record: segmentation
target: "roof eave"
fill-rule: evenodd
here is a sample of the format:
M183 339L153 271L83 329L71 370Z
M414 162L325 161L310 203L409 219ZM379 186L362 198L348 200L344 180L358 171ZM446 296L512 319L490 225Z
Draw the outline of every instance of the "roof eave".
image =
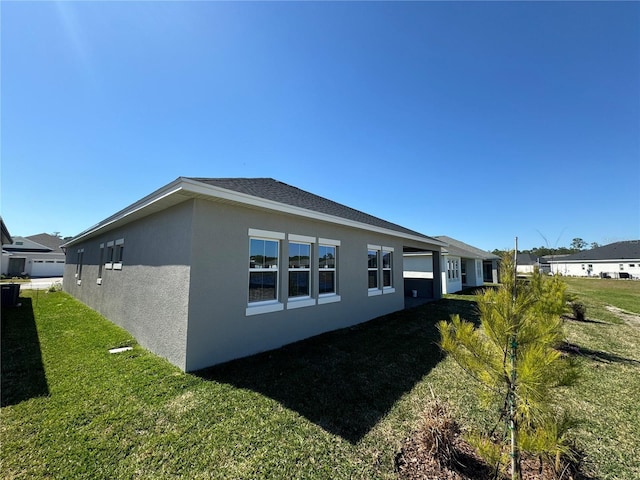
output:
M181 194L186 197L196 198L200 197L224 200L256 208L260 208L317 220L375 232L440 247L445 247L446 243L430 237L411 234L351 220L298 207L203 183L189 178L179 177L174 181L115 214L96 225L86 230L62 245L61 248L67 248L93 236L102 231L107 231L120 224L127 223L136 214L141 213L161 201L176 195Z

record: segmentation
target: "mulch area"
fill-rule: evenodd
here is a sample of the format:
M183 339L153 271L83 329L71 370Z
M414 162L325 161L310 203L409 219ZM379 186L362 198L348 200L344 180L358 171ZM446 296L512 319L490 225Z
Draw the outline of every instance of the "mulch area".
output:
M496 477L495 466L488 465L468 442L464 440L459 427L444 405L434 400L426 409L419 426L412 436L406 439L395 460L395 467L399 480L489 480L511 478L500 472ZM589 478L580 474L573 465L569 465L558 474L549 462L540 462L539 458L523 455L521 464L522 468L523 480L576 480Z

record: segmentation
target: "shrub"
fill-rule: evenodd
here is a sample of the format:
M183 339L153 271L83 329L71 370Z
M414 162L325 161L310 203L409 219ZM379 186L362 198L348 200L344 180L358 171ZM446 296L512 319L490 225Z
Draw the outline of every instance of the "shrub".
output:
M586 311L586 306L581 302L577 301L573 301L572 303L571 301L571 307L575 320L582 321L586 320L585 319Z

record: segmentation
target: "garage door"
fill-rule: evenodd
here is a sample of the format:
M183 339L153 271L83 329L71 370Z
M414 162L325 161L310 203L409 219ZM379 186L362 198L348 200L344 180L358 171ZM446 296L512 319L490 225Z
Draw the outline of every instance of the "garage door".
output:
M64 270L64 260L33 260L32 266L31 277L56 277L63 276Z

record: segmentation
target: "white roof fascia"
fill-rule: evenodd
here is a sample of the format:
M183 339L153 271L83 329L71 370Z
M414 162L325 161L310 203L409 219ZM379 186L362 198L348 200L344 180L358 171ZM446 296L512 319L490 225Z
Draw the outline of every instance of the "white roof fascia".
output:
M302 208L207 184L183 177L179 178L169 184L110 217L106 220L87 230L63 245L61 247L67 247L133 214L140 211L165 198L181 192L221 199L242 204L332 223L365 230L438 246L445 246L445 243L435 239L426 239L416 235L407 234L397 231Z

